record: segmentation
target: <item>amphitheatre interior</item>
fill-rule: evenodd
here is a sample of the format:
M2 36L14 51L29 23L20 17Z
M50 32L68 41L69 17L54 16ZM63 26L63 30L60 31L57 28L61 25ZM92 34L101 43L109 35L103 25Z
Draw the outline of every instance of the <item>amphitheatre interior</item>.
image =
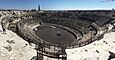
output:
M16 33L25 40L29 42L29 43L33 43L37 45L38 46L37 50L40 51L37 53L41 55L38 56L42 58L40 59L43 59L43 56L47 56L53 58L58 58L64 60L66 60L67 56L65 50L65 49L69 49L81 47L91 43L94 41L102 39L104 34L110 31L115 31L115 11L113 10L76 10L74 11L45 11L27 12L27 13L15 16L14 17L14 18L18 18L22 19L18 21L13 20L10 17L8 22L10 22L8 28L9 29ZM7 21L2 21L5 22ZM15 23L13 22L15 21Z

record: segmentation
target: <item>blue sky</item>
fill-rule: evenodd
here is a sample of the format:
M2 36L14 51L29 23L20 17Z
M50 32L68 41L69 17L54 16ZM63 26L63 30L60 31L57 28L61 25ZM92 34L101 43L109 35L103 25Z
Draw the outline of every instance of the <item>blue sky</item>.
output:
M38 2L41 6L41 9L46 10L75 10L79 9L80 10L84 10L85 9L86 10L90 9L88 10L93 9L110 9L115 8L115 1L111 2L107 2L103 3L99 1L104 1L102 0L0 0L0 8L10 9L14 8L12 9L31 9L36 8L37 9Z

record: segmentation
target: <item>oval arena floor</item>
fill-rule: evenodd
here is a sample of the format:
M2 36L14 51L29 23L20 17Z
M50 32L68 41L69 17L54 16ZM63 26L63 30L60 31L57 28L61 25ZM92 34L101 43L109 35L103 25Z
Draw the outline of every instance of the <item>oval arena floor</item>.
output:
M76 40L75 36L71 33L64 29L50 25L44 25L36 27L38 29L35 30L35 34L40 38L50 43L55 44L65 45L69 43L71 43ZM60 32L60 36L57 36L58 32Z

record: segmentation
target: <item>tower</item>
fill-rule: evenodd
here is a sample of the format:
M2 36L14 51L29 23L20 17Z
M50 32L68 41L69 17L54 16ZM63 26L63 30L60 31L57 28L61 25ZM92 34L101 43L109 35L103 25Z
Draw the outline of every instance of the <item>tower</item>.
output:
M38 11L41 11L40 6L38 3Z

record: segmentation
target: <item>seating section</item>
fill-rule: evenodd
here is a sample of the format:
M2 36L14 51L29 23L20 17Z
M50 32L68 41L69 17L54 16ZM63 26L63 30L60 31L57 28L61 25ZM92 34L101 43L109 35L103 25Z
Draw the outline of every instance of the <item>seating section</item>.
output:
M21 31L24 30L26 32L26 30L28 30L30 31L24 34L24 36L31 35L32 36L30 37L35 36L33 32L31 31L33 31L32 28L29 28L35 26L35 25L40 24L41 20L44 23L48 23L52 24L61 25L69 28L75 32L78 36L77 38L79 39L70 44L68 44L68 48L70 46L76 47L77 45L77 47L85 45L91 43L91 42L96 40L101 34L101 33L100 34L102 28L104 32L102 34L104 34L107 30L106 25L110 23L114 20L111 15L107 15L109 14L113 11L97 11L93 10L95 11L91 10L93 11L45 11L41 13L42 12L38 13L34 13L31 15L32 17L31 19L23 20L21 20L19 26L17 27L21 27L19 28L23 30L19 30ZM33 33L30 34L28 33L31 32ZM37 39L35 38L37 37L33 38L31 39ZM106 13L106 17L105 15Z

